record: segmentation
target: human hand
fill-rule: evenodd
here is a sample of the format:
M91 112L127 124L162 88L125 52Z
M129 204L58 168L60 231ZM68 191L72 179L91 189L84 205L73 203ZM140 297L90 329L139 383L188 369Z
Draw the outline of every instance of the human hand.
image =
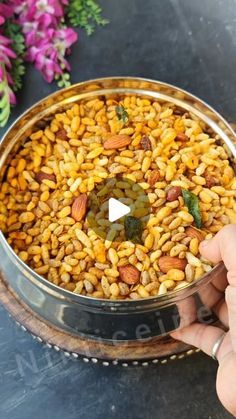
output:
M228 272L227 274L228 284L225 291L225 299L219 303L215 309L220 320L228 330L226 334L220 328L199 323L195 323L171 334L175 339L180 340L199 348L207 354L212 356L212 351L215 344L223 334L223 337L217 352L217 359L219 363L216 382L216 387L218 396L221 402L230 413L236 416L236 225L227 225L211 240L202 242L200 246L200 251L203 257L215 263L223 260Z

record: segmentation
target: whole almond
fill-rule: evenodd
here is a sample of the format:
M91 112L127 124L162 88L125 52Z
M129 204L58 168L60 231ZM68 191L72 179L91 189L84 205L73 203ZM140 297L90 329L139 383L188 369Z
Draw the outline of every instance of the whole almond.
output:
M192 238L197 238L199 241L200 242L204 240L204 233L202 231L190 226L186 228L185 233L188 236Z
M115 135L112 135L109 139L105 141L103 145L105 150L113 149L117 149L122 148L130 144L131 142L131 137L127 135L123 134L119 134Z
M132 265L129 264L129 265L122 266L118 267L118 268L120 275L121 280L127 284L130 285L136 284L139 280L140 276L140 273L138 269Z
M158 262L161 272L166 273L171 269L178 269L183 271L185 268L187 264L187 260L185 259L179 259L178 257L162 256L161 255Z
M160 174L158 170L153 170L150 174L148 178L148 182L151 187L153 187L155 184L160 178Z
M45 179L55 182L56 182L56 176L53 174L48 174L41 171L39 172L35 175L35 180L39 183L40 183Z
M169 202L177 200L180 195L182 195L182 192L181 187L177 186L174 186L169 189L168 189L166 198Z
M82 220L86 212L87 206L87 195L85 194L81 194L79 197L75 198L74 203L73 201L71 215L74 220L77 221L77 222Z
M189 138L186 134L182 133L178 133L175 139L175 141L179 141L184 142L189 141Z

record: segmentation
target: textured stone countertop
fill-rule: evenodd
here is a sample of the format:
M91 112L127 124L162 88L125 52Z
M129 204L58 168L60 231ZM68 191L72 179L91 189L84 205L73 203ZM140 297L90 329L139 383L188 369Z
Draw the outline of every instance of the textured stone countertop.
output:
M200 353L187 358L162 365L158 364L145 367L102 366L69 359L52 350L45 348L17 327L8 316L4 309L0 307L0 419L99 419L111 418L122 419L223 419L230 418L218 401L215 390L215 380L217 365L213 360ZM100 0L104 16L110 19L110 24L103 28L98 28L93 36L89 38L79 30L79 43L74 47L70 61L72 65L72 82L98 77L116 75L132 75L156 79L175 84L197 95L208 102L230 120L236 120L236 90L235 79L236 57L236 0L118 0ZM19 94L19 104L12 116L12 121L27 107L56 89L56 85L47 85L35 70L28 68L24 89Z

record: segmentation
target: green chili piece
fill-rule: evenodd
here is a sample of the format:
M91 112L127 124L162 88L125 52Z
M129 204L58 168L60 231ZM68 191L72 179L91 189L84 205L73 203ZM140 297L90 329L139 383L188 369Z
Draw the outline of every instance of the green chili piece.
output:
M193 217L197 228L201 228L202 226L202 221L199 203L199 200L197 196L191 192L185 189L182 189L182 193L185 205L188 207L189 212Z
M127 124L129 120L129 116L128 113L125 108L121 105L117 106L115 107L117 108L115 108L118 119L123 121L124 124Z
M131 216L127 216L125 219L124 225L125 229L125 234L126 240L129 240L133 242L133 243L137 243L141 244L142 242L142 234L143 230L142 223L138 218Z

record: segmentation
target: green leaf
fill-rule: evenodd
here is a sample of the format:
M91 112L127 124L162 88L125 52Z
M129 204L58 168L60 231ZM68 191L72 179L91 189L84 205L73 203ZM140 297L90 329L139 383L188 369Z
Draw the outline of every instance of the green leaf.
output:
M12 40L11 48L16 54L18 58L11 60L12 67L11 70L11 74L13 81L13 90L16 91L22 88L22 79L25 72L25 66L23 58L25 52L25 48L24 37L21 31L21 27L17 24L8 19L4 25L4 34Z
M67 87L71 85L70 78L70 74L66 72L67 73L62 73L61 75L57 75L56 79L57 81L58 87L62 88Z
M5 94L4 93L0 100L0 109L4 109L7 105L8 101L7 99L7 95ZM4 84L2 83L0 83L0 88L4 88Z
M12 40L11 47L14 51L18 57L23 55L25 51L25 47L24 38L21 31L21 27L10 19L7 19L4 25L4 35L5 35Z
M129 240L133 242L133 243L137 243L141 244L142 242L142 234L143 230L142 223L138 218L131 216L127 216L124 221L125 233L126 240Z
M0 127L4 127L6 124L10 114L10 100L8 84L7 83L6 78L4 78L4 80L0 82Z
M78 26L86 30L87 35L91 35L94 31L95 25L102 26L106 25L109 21L101 16L102 9L96 2L95 0L71 0L66 8L66 12L68 19L72 26Z
M123 121L124 124L127 124L129 120L129 116L128 113L125 108L121 105L117 106L115 107L117 108L115 108L118 119Z
M184 189L182 189L182 193L185 205L188 207L189 212L193 217L197 228L201 228L202 226L202 221L201 214L200 210L198 197L196 195L189 191Z
M14 91L17 91L21 89L23 84L23 76L25 73L25 65L23 59L19 58L16 58L12 63L11 75L14 83L13 88Z

